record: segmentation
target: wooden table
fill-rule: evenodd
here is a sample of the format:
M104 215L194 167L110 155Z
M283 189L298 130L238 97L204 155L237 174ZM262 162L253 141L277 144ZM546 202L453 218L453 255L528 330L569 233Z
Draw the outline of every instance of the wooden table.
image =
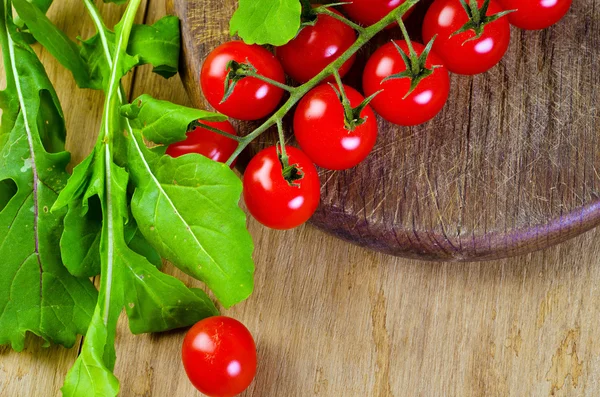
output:
M257 339L259 358L258 376L246 395L266 397L319 396L595 396L600 394L600 229L557 247L524 257L488 263L465 264L429 263L393 258L349 245L308 226L290 232L269 231L250 219L249 227L256 244L256 292L248 301L225 313L244 321ZM117 374L122 384L122 396L192 396L198 394L187 380L179 359L183 331L161 335L131 336L125 321L121 321L117 339ZM56 395L79 349L42 348L38 340L31 339L25 352L18 354L0 347L0 397L43 397ZM78 90L70 76L44 50L38 50L64 106L74 161L80 161L92 147L98 129L102 93ZM133 98L143 92L186 105L189 102L178 78L166 81L142 67L128 82ZM78 0L65 0L54 4L50 16L71 36L90 37L93 28ZM152 23L165 13L163 0L150 0L140 18ZM115 21L122 8L112 5L101 7L109 22Z

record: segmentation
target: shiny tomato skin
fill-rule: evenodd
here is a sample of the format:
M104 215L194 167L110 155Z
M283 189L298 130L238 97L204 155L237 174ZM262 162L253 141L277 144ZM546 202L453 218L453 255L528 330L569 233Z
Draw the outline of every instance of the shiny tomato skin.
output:
M170 144L165 153L173 157L179 157L187 154L194 153L200 154L213 160L218 162L225 163L237 148L238 144L235 140L226 137L199 126L187 133L187 139L183 141L172 144ZM214 128L219 129L232 135L237 136L235 129L229 121L218 122L200 121L202 123Z
M364 26L370 26L378 22L385 17L391 12L405 2L407 0L352 0L349 4L345 4L341 7L349 17L356 22ZM412 7L408 12L404 14L403 19L405 19L409 16L413 9Z
M508 15L509 22L516 27L527 30L538 30L547 28L559 22L568 12L572 4L572 0L498 0L505 10L517 10Z
M363 75L363 87L365 95L369 96L378 91L384 90L370 103L374 110L387 121L404 126L412 126L424 123L435 117L443 108L449 96L450 82L448 71L443 65L443 61L434 52L430 52L426 64L426 68L431 68L435 65L440 67L435 68L433 74L422 80L417 87L407 98L403 99L410 89L410 82L409 78L391 79L381 83L383 79L393 74L397 74L406 70L405 64L394 45L390 42L379 48L371 57L366 64ZM422 44L413 42L412 44L417 54L421 54L424 48ZM407 54L408 47L405 41L395 41Z
M269 115L279 104L284 93L282 89L252 77L244 78L237 83L232 94L225 102L221 103L224 95L224 84L227 73L227 65L229 61L234 60L240 63L248 61L256 68L258 73L280 83L285 83L285 76L280 63L271 53L262 47L255 45L248 45L240 41L232 41L221 45L211 52L204 63L201 72L201 87L205 97L212 107L221 113L233 118L243 120L257 120Z
M231 397L242 393L252 382L256 373L257 361L257 354L254 339L246 327L238 321L229 317L215 316L200 321L189 330L184 340L182 350L182 359L185 370L192 384L201 392L211 397Z
M328 84L323 84L313 89L302 99L297 108L294 117L294 134L301 148L316 165L331 170L342 170L351 168L357 165L369 155L376 142L378 130L376 117L369 105L361 112L361 117L366 118L366 122L350 131L344 127L344 109L333 88ZM352 107L358 107L365 99L359 92L349 86L345 86L345 91Z
M320 181L317 171L309 158L300 150L294 147L287 146L286 151L289 157L289 164L297 164L304 174L303 178L295 182L298 186L291 186L282 175L282 167L278 155L276 147L272 146L261 151L251 160L246 169L243 177L244 197L247 208L253 217L265 226L275 229L284 230L294 228L303 224L311 217L317 208L320 200Z
M510 27L507 15L485 26L483 35L476 40L466 41L476 36L472 30L453 36L451 35L458 30L468 21L468 17L459 0L435 0L426 13L423 24L423 40L427 42L437 35L433 50L441 57L449 71L457 74L468 75L474 75L486 72L499 63L509 47L510 39ZM487 15L493 15L504 10L495 0L491 0ZM479 7L483 5L484 0L478 0Z
M352 46L356 39L356 32L347 25L327 15L320 14L314 26L307 26L301 29L298 35L288 43L275 49L276 55L281 62L286 73L296 81L300 83L305 83L314 77ZM355 55L348 59L338 71L342 77L350 70L355 60Z

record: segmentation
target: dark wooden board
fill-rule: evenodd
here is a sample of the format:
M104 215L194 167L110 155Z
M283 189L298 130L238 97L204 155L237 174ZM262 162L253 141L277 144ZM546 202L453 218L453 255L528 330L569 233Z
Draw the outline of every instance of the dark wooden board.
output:
M354 169L342 172L321 171L323 203L311 221L316 226L346 240L394 255L433 260L458 261L485 260L523 254L558 244L600 224L600 66L600 0L575 0L570 14L559 24L545 31L529 32L513 29L511 46L504 60L490 72L475 77L453 76L450 98L445 110L427 125L411 128L396 127L380 119L380 137L369 159ZM185 85L196 107L207 107L199 87L199 72L204 58L216 45L229 40L228 21L236 6L235 0L169 0L166 7L182 19L184 50L182 70ZM357 89L362 65L377 46L399 33L388 30L362 51L347 81ZM269 131L254 143L239 163L242 167L246 160L260 149L276 142L276 131ZM419 20L431 1L423 0L409 21L417 38ZM238 124L241 133L248 133L256 124Z

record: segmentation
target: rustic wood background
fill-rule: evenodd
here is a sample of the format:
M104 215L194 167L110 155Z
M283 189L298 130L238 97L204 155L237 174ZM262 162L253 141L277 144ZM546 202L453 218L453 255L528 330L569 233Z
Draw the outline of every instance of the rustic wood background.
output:
M245 396L263 397L346 396L398 397L413 396L599 396L600 385L600 230L593 231L552 249L513 259L477 264L428 263L385 256L343 242L310 226L287 232L269 231L250 219L249 227L256 244L256 292L248 301L224 313L242 320L255 335L260 360L257 378ZM159 335L132 336L122 320L117 337L117 371L124 397L199 396L188 382L179 360L183 331ZM40 397L57 396L66 373L77 356L77 348L70 350L58 347L44 348L33 338L21 355L0 347L0 397ZM66 114L70 134L69 147L74 153L74 161L79 161L91 150L99 124L102 93L77 90L71 77L46 52L38 50L50 76L55 83ZM133 98L143 92L184 104L190 103L179 80L166 81L142 67L128 83ZM72 36L90 37L93 29L79 0L65 0L54 4L50 16ZM150 0L138 19L153 22L166 11L162 0ZM114 22L122 9L111 4L101 7L109 22Z
M543 31L529 32L513 29L511 47L499 66L484 74L474 77L453 75L449 101L444 110L430 123L410 128L399 127L379 119L379 136L377 144L368 159L351 170L340 172L321 170L322 203L311 222L320 228L347 240L385 252L408 257L455 261L495 259L532 252L572 238L600 223L600 117L596 104L600 102L600 69L596 63L600 52L600 0L574 0L572 10L558 25ZM238 0L167 0L183 21L185 61L183 80L194 104L201 107L205 104L199 88L199 77L202 61L213 48L229 39L228 22ZM359 52L356 64L345 81L360 89L362 67L372 52L381 44L400 35L399 29L387 30ZM422 17L433 0L422 0L407 21L413 38L419 39ZM276 142L277 134L275 128L251 145L253 153ZM255 124L240 124L241 132L252 130Z

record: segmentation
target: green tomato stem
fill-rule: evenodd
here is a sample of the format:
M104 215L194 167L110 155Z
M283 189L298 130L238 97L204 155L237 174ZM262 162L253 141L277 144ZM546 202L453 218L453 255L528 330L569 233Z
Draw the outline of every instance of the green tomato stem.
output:
M248 73L247 76L250 77L256 78L276 87L277 87L291 93L295 92L296 88L279 82L262 75L257 73Z
M286 148L285 137L282 122L282 120L277 120L277 124L279 140L280 148L280 154L282 166L283 170L289 167L289 158L287 154Z
M265 121L262 125L246 136L240 141L236 150L228 160L226 165L230 165L251 142L278 122L283 120L283 118L300 100L303 96L337 70L375 36L398 18L402 16L412 7L421 0L409 0L404 3L392 11L377 23L361 30L354 44L338 58L324 69L316 76L306 83L300 86L296 87L284 105Z
M360 25L357 24L348 19L343 16L331 11L325 6L320 6L314 10L319 14L324 14L329 16L347 25L356 31L360 34L364 33L366 29Z
M236 141L239 142L243 140L243 138L226 132L220 129L210 126L199 121L194 123L193 124L194 127L197 126L210 131L217 134Z

